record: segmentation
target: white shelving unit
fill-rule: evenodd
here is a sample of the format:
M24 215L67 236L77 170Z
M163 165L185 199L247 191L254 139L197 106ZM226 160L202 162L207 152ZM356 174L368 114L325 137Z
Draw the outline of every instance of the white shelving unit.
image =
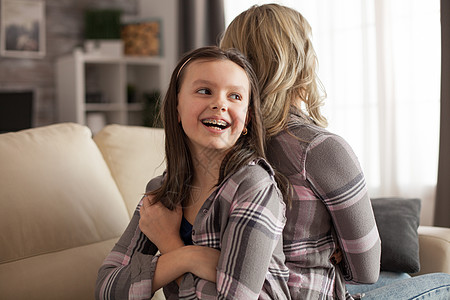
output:
M56 75L59 122L74 122L90 126L89 121L91 116L102 117L101 123L107 124L142 125L142 113L143 109L142 96L144 92L150 92L154 90L160 91L162 96L165 91L167 72L164 57L129 57L125 56L117 57L85 53L77 49L72 54L60 57L56 64ZM128 102L127 87L130 84L134 86L136 94L136 102ZM90 128L95 132L99 128Z

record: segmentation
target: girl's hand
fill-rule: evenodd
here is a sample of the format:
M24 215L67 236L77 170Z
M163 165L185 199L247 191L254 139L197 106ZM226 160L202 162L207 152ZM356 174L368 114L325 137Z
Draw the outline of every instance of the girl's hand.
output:
M159 251L163 254L180 247L185 246L179 235L182 216L182 209L178 207L172 211L167 208L160 202L153 204L153 196L145 196L143 199L143 203L140 210L140 217L139 226L142 232L158 247Z
M201 278L216 283L217 270L216 272L218 262L220 255L220 251L216 249L208 247L200 246L186 246L186 251L188 251L188 260L190 263L189 268L189 272L190 272Z

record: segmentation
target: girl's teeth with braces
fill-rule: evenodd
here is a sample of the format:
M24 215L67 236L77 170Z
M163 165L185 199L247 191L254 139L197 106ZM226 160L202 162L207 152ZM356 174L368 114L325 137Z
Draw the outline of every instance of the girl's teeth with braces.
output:
M203 123L205 124L209 124L214 125L210 127L213 127L221 130L224 129L223 127L227 127L227 123L225 121L221 120L218 120L212 119L210 120L204 120ZM213 126L215 125L219 125L217 126ZM220 127L221 125L222 127Z

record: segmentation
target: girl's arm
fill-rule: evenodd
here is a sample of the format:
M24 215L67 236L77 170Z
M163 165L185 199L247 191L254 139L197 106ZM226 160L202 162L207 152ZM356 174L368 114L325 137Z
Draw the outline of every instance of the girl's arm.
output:
M98 272L95 295L96 299L149 299L155 291L182 276L184 273L195 271L197 275L210 280L215 280L215 273L219 252L215 249L203 247L188 247L184 246L179 236L179 210L171 211L158 205L149 207L150 201L149 197L144 197L138 205L128 226L117 243L104 261ZM163 176L159 176L150 181L147 186L147 191L153 190L160 185ZM159 215L159 220L155 223L154 214ZM152 237L156 243L151 242L146 234ZM159 250L161 254L156 254Z
M377 281L380 264L381 246L377 228L363 173L356 156L350 146L340 137L333 135L323 135L313 142L307 155L306 168L308 179L316 193L325 204L331 216L343 256L343 271L346 281L357 283L373 283Z
M104 261L99 270L96 285L96 292L95 294L97 299L128 299L129 297L135 299L149 299L156 290L165 285L171 282L186 272L190 271L190 266L188 265L190 253L182 248L160 255L156 255L158 249L155 244L151 242L139 228L141 201L124 233Z
M181 281L184 274L190 272L201 278L205 279L214 283L216 279L216 267L219 259L220 251L212 248L199 246L183 246L160 256L157 263L152 286L152 294L160 288L170 283L176 278L178 285Z
M139 227L141 230L156 246L162 254L175 250L184 246L184 244L180 237L180 230L182 215L182 207L177 207L173 210L169 210L160 202L153 204L154 197L150 195L151 196L144 196L142 200L142 205L140 211Z
M220 244L221 248L220 256L217 268L217 284L202 279L192 274L186 274L180 286L179 297L192 299L212 297L220 299L257 299L262 295L268 298L274 295L279 295L280 299L289 299L289 292L287 288L288 269L284 265L284 256L280 239L285 221L284 213L285 207L278 190L272 179L268 176L267 171L259 166L252 166L250 170L241 173L239 178L231 177L237 181L231 181L221 190L221 194L213 201L220 201L220 215L215 215L221 222ZM237 190L232 189L238 186Z
M182 211L181 207L171 210L167 209L161 202L152 205L153 200L153 196L145 196L143 199L140 214L139 228L157 247L162 255L160 257L156 269L152 287L153 292L172 281L175 276L181 276L177 279L177 283L181 282L182 277L181 275L187 272L191 272L202 278L215 282L215 271L220 251L211 248L195 246L185 247L179 233L182 215Z
M152 243L151 243L138 227L139 221L139 217L140 203L137 207L128 226L112 250L106 258L99 270L96 285L96 299L127 299L129 295L140 293L150 297L152 292L152 281L159 256L156 255L158 248ZM137 291L138 287L141 291Z

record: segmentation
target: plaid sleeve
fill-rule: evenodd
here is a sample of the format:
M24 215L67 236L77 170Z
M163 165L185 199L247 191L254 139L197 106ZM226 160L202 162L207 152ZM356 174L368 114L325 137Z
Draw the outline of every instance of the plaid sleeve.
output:
M345 280L354 283L372 283L377 281L380 266L381 244L363 172L356 156L350 146L341 137L333 135L324 135L316 139L309 149L306 168L308 178L316 193L320 197L330 213L336 232L339 243L344 255L344 272Z
M142 204L142 199L135 211L130 223L121 237L104 261L99 270L96 285L96 299L149 299L151 296L152 282L158 258L155 254L158 250L139 229L139 211Z

